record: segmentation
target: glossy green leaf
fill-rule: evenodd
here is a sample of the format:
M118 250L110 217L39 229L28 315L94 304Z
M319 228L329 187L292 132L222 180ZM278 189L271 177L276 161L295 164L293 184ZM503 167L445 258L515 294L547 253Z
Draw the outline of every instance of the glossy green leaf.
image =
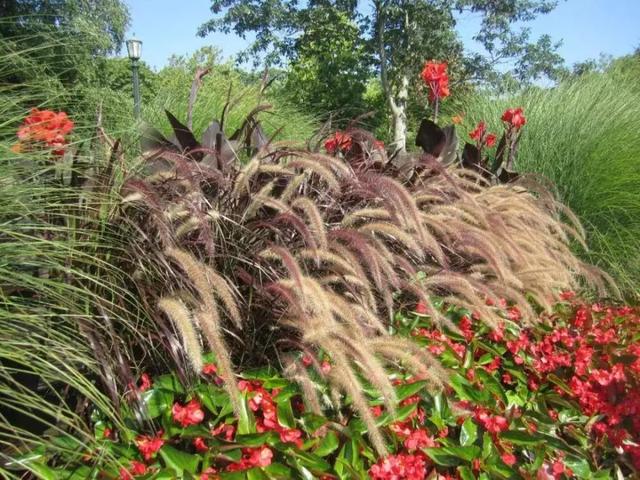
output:
M199 462L200 464L200 459L198 456L186 453L166 444L159 451L160 455L168 467L176 471L181 476L185 471L194 474L196 473Z
M316 432L320 428L328 423L328 419L322 416L317 415L312 413L305 413L302 417L301 424L302 422L303 427L307 433L312 434Z
M500 382L492 375L483 369L477 369L476 373L478 377L489 391L495 395L506 405L508 404L508 400L505 392Z
M144 405L147 416L152 419L156 418L166 412L170 411L174 402L174 397L173 393L159 389L151 389L141 393L142 404Z
M459 476L462 480L476 480L474 475L473 472L470 467L466 466L459 466L457 469Z
M540 444L543 440L539 435L530 433L525 431L520 431L512 430L510 431L503 432L499 435L501 440L509 442L518 445L530 446Z
M261 468L252 468L246 471L246 476L247 480L268 480L269 477L266 474Z
M285 399L280 401L276 403L278 421L281 426L288 428L292 428L296 427L294 415L292 408L291 403L289 399Z
M255 419L252 412L248 407L248 403L247 401L246 394L243 394L240 403L240 409L238 421L238 425L237 430L238 434L249 434L255 432Z
M467 446L471 445L475 442L478 437L478 429L476 424L471 418L467 418L464 422L461 428L460 437L460 444L463 446Z
M339 440L337 435L334 431L330 430L322 439L317 448L312 452L316 455L320 457L324 457L334 452L339 446Z
M292 473L290 468L280 463L275 462L264 468L263 470L268 477L268 478L276 480L287 480L293 478Z
M451 466L456 466L460 464L460 459L453 455L445 451L441 448L427 448L423 450L432 460L432 461L438 465L450 467Z
M173 393L184 394L185 392L184 388L175 375L170 374L166 374L154 378L153 385L154 388L158 388L173 392Z
M398 401L404 400L413 395L417 393L421 390L427 385L427 381L419 381L411 383L403 384L395 388Z
M243 434L236 435L234 442L236 444L243 447L255 447L260 446L266 444L273 445L279 441L279 437L277 433L273 432L264 432L266 433Z

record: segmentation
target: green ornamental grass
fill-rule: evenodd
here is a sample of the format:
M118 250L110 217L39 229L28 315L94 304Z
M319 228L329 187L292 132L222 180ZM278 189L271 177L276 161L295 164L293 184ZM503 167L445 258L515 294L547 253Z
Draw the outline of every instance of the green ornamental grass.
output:
M561 198L579 217L585 226L590 250L583 255L586 260L603 268L615 277L620 286L630 298L637 300L640 280L640 136L638 132L640 124L640 92L635 84L638 77L614 67L605 73L595 73L577 78L550 89L533 88L523 94L510 98L492 98L486 95L477 95L466 107L466 122L461 131L470 131L478 121L485 120L492 131L501 131L500 116L507 107L523 106L527 119L520 144L516 169L521 172L536 172L553 181Z

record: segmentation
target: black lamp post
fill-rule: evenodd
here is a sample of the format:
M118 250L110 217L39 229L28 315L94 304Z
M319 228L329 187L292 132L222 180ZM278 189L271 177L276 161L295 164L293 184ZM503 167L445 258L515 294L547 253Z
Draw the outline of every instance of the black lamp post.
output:
M132 69L134 103L134 110L135 118L139 120L140 114L140 96L139 73L139 60L141 56L141 51L142 41L134 38L126 41L128 55L131 61Z

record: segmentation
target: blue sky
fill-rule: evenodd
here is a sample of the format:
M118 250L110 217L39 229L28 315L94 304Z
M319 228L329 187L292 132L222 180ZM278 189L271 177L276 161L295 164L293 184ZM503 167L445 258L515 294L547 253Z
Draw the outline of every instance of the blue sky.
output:
M640 17L640 0L565 0L553 12L529 23L534 37L546 33L550 34L554 40L563 40L560 52L570 64L590 58L598 58L602 53L618 56L632 52L640 43L640 29L637 22ZM143 41L143 59L156 68L163 67L171 54L188 54L205 45L212 45L221 49L225 57L231 56L247 46L249 42L234 35L213 34L203 39L195 35L198 27L211 16L209 0L126 0L132 14L132 26L130 31ZM473 48L470 40L477 28L477 18L469 15L459 19L459 32L466 45Z

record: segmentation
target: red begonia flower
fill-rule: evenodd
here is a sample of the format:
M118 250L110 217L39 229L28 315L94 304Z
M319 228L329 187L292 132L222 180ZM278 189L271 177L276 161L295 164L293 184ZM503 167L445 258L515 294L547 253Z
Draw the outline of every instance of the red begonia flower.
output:
M198 425L204 418L204 412L201 408L200 403L196 400L192 400L184 406L183 406L178 403L175 403L172 408L172 413L174 421L175 421L184 427L191 425Z

